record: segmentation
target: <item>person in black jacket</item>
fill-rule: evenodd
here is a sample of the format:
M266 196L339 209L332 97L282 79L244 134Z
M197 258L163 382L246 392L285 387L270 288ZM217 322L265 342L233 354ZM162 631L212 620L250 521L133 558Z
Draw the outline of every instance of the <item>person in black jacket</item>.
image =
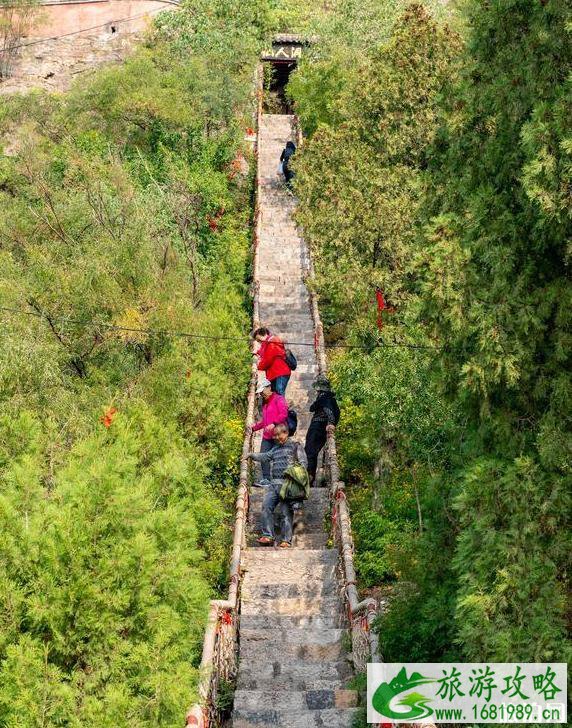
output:
M294 176L294 172L290 168L290 164L291 158L296 151L296 145L291 141L287 141L285 149L281 152L280 160L282 164L282 168L284 176L285 176L286 184L289 189L291 188L291 181Z
M334 430L339 421L340 411L329 381L325 376L319 374L313 385L317 392L316 398L310 409L313 415L306 437L305 448L308 464L308 472L311 484L315 482L318 456L327 441L327 432Z

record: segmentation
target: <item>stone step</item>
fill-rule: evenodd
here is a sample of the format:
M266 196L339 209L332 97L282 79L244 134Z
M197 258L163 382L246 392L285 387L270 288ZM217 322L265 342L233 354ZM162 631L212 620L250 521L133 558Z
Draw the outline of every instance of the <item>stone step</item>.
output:
M294 261L290 259L277 260L272 257L269 248L289 246L291 244L286 240L280 239L276 239L265 243L261 243L258 251L257 278L260 282L264 281L265 285L269 285L278 283L283 284L287 281L291 286L293 291L300 295L307 294L300 271L301 267L301 256L297 256L298 260Z
M313 352L314 345L313 334L313 324L309 314L294 312L292 316L285 314L277 314L272 305L268 307L266 318L267 322L272 324L273 329L283 335L287 333L293 341L302 341ZM265 308L261 307L261 313Z
M257 270L257 277L259 281L264 280L265 285L285 286L289 286L292 294L299 296L299 304L303 301L304 294L309 295L301 286L300 272L299 274L300 265L299 261L295 263L288 261L274 261L271 263L260 264ZM288 245L288 241L278 240L271 244L280 246ZM284 306L287 301L281 300L276 302ZM264 257L265 253L261 247L260 255Z
M303 238L299 229L294 221L288 218L286 213L291 212L291 208L285 211L277 212L273 200L269 199L267 204L273 207L267 215L263 215L261 225L261 232L259 238L259 246L266 240L282 237L287 240L291 244L286 248L278 248L274 253L283 258L297 254L300 258L304 259L308 258L308 254L304 244Z
M271 319L274 321L279 318L288 316L288 313L282 310L278 310L278 303L283 304L284 300L282 296L276 295L276 302L272 301L271 296L268 296L268 300L260 306L260 313L265 314L265 318ZM310 326L309 331L312 327L312 323L309 312L302 312L306 305L305 301L300 301L297 297L293 297L289 304L292 308L294 314L301 317L304 316L305 319ZM295 328L289 324L289 318L286 322L286 328Z
M285 301L289 305L296 311L300 311L306 304L304 300L300 300L299 295L294 287L283 282L272 280L267 285L273 287L266 294L262 293L265 298L264 302L260 306L260 312L265 314L268 318L274 317L275 308L279 303L283 305Z
M282 284L289 283L295 292L303 295L302 289L297 289L300 282L300 261L294 262L287 260L282 261L273 259L272 263L265 262L259 264L257 271L259 281L263 276L267 284L271 281L275 281ZM280 246L289 244L284 240L275 240L270 244ZM260 255L265 256L263 248L260 248Z
M357 709L333 709L310 711L297 711L293 714L287 711L278 711L268 707L251 710L239 708L233 711L232 726L235 728L351 728Z
M270 629L264 629L250 628L242 625L240 633L241 640L258 644L272 645L295 644L308 646L313 644L326 645L338 643L347 632L346 628L338 627L325 627L309 630L305 627L291 628L287 626ZM260 614L279 616L273 611L256 612L256 617ZM332 595L323 596L319 595L315 598L325 602ZM277 596L276 602L284 601L288 598ZM281 584L272 586L298 586ZM306 614L300 614L296 616L310 616ZM325 615L332 614L326 610Z
M273 229L263 229L259 236L259 246L261 247L266 244L272 246L282 243L292 243L286 248L279 248L273 252L272 261L277 264L281 261L292 264L293 271L299 274L299 264L297 269L293 268L296 263L293 258L297 251L301 257L302 251L299 245L300 242L297 230L293 225L281 224L278 223ZM262 262L268 266L268 260L266 260Z
M257 678L256 671L256 666L253 670L249 670L244 679L239 677L237 681L237 689L247 691L271 691L276 690L284 693L302 691L335 691L340 689L339 687L342 681L338 675L334 675L330 678L322 679L318 677L305 681L295 676L284 676L280 675L266 679ZM299 663L304 665L311 664L306 662ZM317 665L326 663L315 663Z
M352 670L348 661L328 662L317 662L301 661L288 663L273 662L264 666L241 667L237 680L237 689L246 690L270 690L274 689L287 690L313 690L336 689L341 685L348 682L352 675Z
M343 657L346 651L345 645L340 638L338 640L321 643L315 639L311 641L308 640L317 636L313 633L308 633L303 630L299 641L279 641L273 630L263 630L268 636L267 642L261 641L255 641L241 637L240 660L246 665L254 665L269 659L275 654L279 654L282 660L289 659L319 661L338 661ZM328 630L334 632L337 630Z
M285 331L291 332L290 334L293 341L302 341L313 354L314 352L313 324L310 317L295 311L292 319L286 314L276 315L275 309L274 300L283 300L285 298L279 294L273 294L264 305L260 306L260 317L270 329L275 331L277 334L281 334ZM305 303L300 303L296 301L292 301L292 306L297 310L303 307ZM295 337L292 336L292 332L295 333ZM297 321L296 316L299 317Z
M283 304L285 301L295 309L299 309L305 305L304 300L300 300L296 290L286 284L277 282L274 280L267 284L273 288L265 294L260 292L265 297L265 301L260 306L261 318L263 313L265 318L273 318L275 306L279 303ZM306 332L307 333L311 332L311 328ZM309 340L313 343L313 337Z
M303 309L303 305L297 306L292 305L293 309L292 313L282 312L277 311L274 306L269 307L269 311L272 315L272 320L274 324L292 330L297 330L301 333L297 326L303 325L308 327L306 330L308 333L312 331L312 320L309 311Z
M331 547L332 543L329 535L325 533L295 533L293 537L293 549L315 549Z
M240 621L241 628L250 629L283 629L302 628L307 629L342 628L346 627L346 616L341 607L339 612L326 615L315 615L311 616L305 615L293 616L289 616L270 614L263 614L243 616Z
M296 334L295 341L303 341L313 353L314 346L313 327L311 317L300 314L300 321L290 321L286 314L277 315L275 311L275 301L279 299L283 300L284 296L272 294L272 296L268 296L266 303L260 306L260 318L272 329L278 333L282 333L282 329ZM303 307L305 303L301 303L296 300L292 300L292 307L297 310Z
M336 549L306 549L304 553L295 552L285 549L276 549L267 547L247 548L243 563L245 584L255 583L266 584L293 584L298 585L301 579L305 580L307 576L322 579L335 578L339 557Z
M269 328L283 339L290 342L293 348L297 346L303 351L307 351L309 358L314 359L315 357L312 323L308 317L304 317L297 321L286 320L287 316L276 316L273 308L269 308L264 318ZM261 307L261 313L264 313L264 307Z
M276 319L281 319L283 318L288 322L293 319L303 319L312 322L311 312L306 307L306 301L300 300L295 307L294 302L292 302L286 307L284 301L282 301L271 308Z
M260 646L270 647L274 644L294 644L307 646L312 644L323 645L337 644L347 633L346 628L335 628L327 627L314 629L310 631L305 627L293 628L285 626L281 628L267 629L249 628L241 625L241 639ZM290 587L298 585L271 585L269 586ZM283 598L279 595L275 598L279 600Z
M272 549L247 549L244 554L244 565L246 570L254 568L261 568L274 569L279 568L284 571L290 568L316 568L322 566L334 566L337 562L339 557L337 549L332 548L328 549L307 550L304 554L292 554L287 551L279 551Z
M283 305L285 302L293 308L295 312L300 312L304 306L309 305L300 295L295 287L288 281L281 281L276 278L268 279L267 285L269 289L266 292L260 291L261 297L264 296L264 301L260 306L260 312L265 314L265 317L274 318L275 307L279 304ZM307 326L311 323L309 317ZM310 325L308 332L312 330Z
M270 608L271 614L289 616L315 616L333 613L337 613L340 608L341 601L339 596L310 597L298 597L278 599L274 600ZM248 616L269 612L268 600L260 597L256 598L242 599L241 606L241 614Z
M298 276L287 277L281 276L274 270L273 271L259 274L257 278L259 285L259 291L261 294L265 293L276 297L275 304L283 306L303 302L305 298L309 298L309 293L302 279ZM277 298L285 293L289 296L286 298ZM260 300L263 305L270 302Z
M242 588L242 599L248 599L252 598L269 601L293 598L305 598L330 596L338 594L339 586L336 578L328 575L323 576L319 573L311 578L309 572L304 572L304 583L281 582L269 582L268 580L274 577L283 578L281 574L266 574L266 581L255 582L245 579Z
M270 706L277 711L289 711L293 713L299 713L306 710L312 711L334 709L336 708L336 688L332 687L313 689L291 690L279 688L278 684L275 688L254 690L240 689L236 691L234 698L234 710L243 710L254 711L258 710L263 706Z

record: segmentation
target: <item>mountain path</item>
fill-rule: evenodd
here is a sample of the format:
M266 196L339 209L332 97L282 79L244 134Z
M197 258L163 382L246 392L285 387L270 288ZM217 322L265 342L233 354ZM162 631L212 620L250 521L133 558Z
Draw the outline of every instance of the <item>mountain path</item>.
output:
M253 487L250 501L248 547L243 555L244 572L241 595L239 669L232 716L232 728L350 728L356 709L349 706L355 693L343 689L353 673L347 657L348 625L344 610L337 549L329 547L329 533L326 524L329 512L327 488L313 488L311 498L296 515L293 544L290 550L255 546L255 539L264 491ZM314 332L309 295L303 279L309 264L308 250L294 223L295 199L284 187L278 168L280 154L286 143L295 133L293 116L264 114L261 118L258 153L260 227L256 276L259 286L259 309L261 322L287 341L314 342ZM292 375L286 394L289 403L298 413L299 424L295 438L303 444L310 418L309 407L313 399L312 383L318 371L314 347L291 344L299 363Z

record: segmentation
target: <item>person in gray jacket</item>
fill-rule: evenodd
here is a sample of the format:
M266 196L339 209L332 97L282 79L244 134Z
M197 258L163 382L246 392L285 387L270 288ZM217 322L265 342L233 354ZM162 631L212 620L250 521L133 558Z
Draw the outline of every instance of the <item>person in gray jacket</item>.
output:
M274 531L274 512L277 506L281 503L282 533L281 548L287 548L291 546L293 531L293 503L280 499L280 490L283 484L284 472L297 462L307 468L307 460L305 452L301 444L289 438L287 425L280 424L275 426L274 431L276 444L274 448L265 452L255 453L249 453L247 457L261 463L269 463L271 471L271 483L266 491L263 503L261 521L262 533L257 542L262 545L273 545L275 540Z

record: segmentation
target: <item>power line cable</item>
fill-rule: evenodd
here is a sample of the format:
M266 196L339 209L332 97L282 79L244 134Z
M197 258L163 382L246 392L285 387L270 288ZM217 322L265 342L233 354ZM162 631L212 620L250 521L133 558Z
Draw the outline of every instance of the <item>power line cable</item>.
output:
M142 18L166 9L161 7L149 11L125 18L113 19L101 24L66 33L59 35L44 38L10 47L6 50L12 51L59 39L76 35L105 27L111 25L122 23ZM160 0L165 3L178 6L180 4L172 0Z
M85 327L90 326L97 328L103 328L114 331L119 331L181 337L185 338L206 340L248 342L252 338L248 335L238 336L210 335L171 329L162 329L129 327L101 322L91 319L85 320L67 317L53 317L45 312L31 311L8 307L0 306L0 310L10 314L28 316L43 319L53 324L57 323L64 324L74 324ZM370 345L348 344L325 344L326 349L349 349L368 350L374 348L403 348L425 350L440 350L442 347L428 345L414 344L393 341L389 342L378 340ZM314 347L316 343L286 340L287 345Z

